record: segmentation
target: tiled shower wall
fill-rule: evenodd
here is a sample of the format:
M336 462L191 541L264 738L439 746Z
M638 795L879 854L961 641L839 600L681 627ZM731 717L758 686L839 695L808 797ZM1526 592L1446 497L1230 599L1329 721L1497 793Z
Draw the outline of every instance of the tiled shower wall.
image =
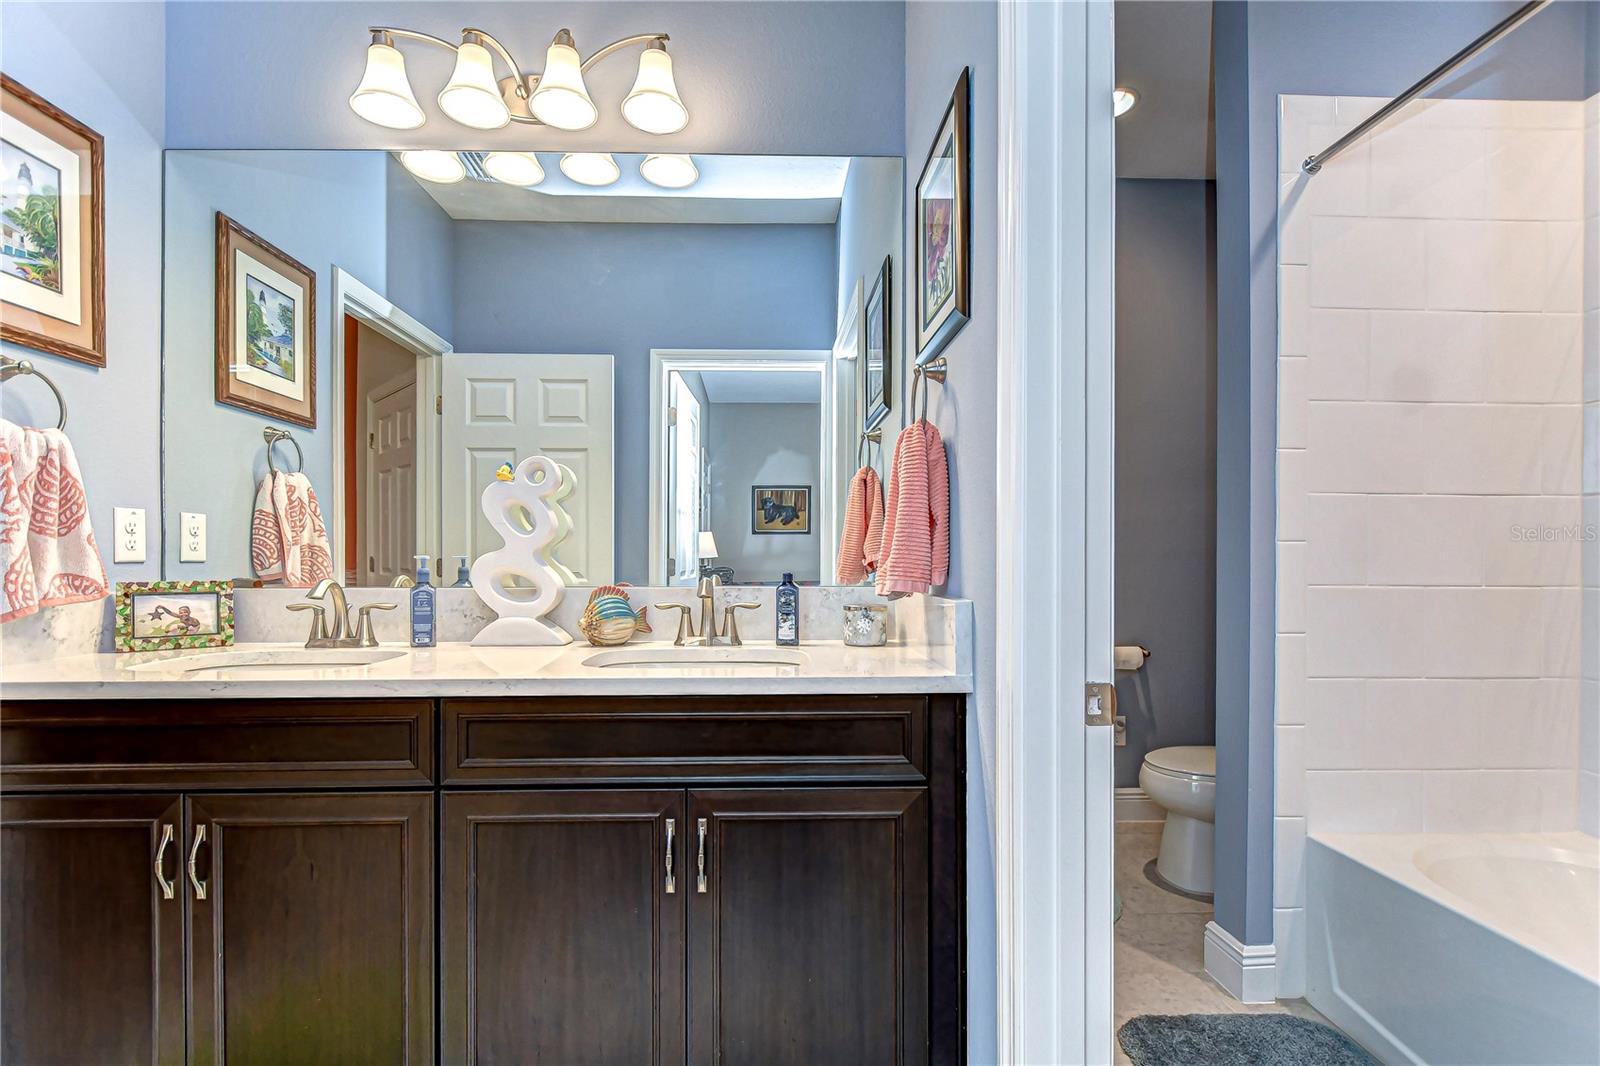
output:
M1298 173L1299 162L1375 111L1383 99L1280 97L1278 540L1275 877L1274 900L1280 995L1301 995L1304 982L1304 844L1307 833L1558 830L1577 826L1581 699L1594 700L1594 686L1581 691L1584 592L1585 314L1597 274L1585 272L1585 123L1583 102L1424 101L1310 178Z

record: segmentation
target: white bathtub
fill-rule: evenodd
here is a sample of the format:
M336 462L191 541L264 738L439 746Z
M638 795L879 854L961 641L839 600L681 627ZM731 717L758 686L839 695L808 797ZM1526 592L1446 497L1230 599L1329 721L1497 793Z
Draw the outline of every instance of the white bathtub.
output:
M1306 867L1308 938L1307 997L1314 1006L1387 1063L1425 1063L1441 1066L1600 1063L1600 839L1577 833L1459 835L1381 834L1313 834L1308 841Z

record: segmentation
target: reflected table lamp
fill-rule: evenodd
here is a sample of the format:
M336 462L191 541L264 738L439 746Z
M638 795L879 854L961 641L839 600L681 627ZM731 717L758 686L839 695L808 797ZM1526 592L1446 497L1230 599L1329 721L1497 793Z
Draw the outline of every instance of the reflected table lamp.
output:
M709 569L709 561L718 557L718 551L712 531L704 530L698 533L698 555L700 572L703 577Z

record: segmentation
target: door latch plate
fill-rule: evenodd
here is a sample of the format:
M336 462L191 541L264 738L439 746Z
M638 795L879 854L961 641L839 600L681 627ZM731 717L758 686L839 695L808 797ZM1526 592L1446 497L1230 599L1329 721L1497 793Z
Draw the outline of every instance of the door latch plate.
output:
M1085 724L1092 726L1114 726L1116 715L1116 694L1114 683L1092 682L1085 686Z

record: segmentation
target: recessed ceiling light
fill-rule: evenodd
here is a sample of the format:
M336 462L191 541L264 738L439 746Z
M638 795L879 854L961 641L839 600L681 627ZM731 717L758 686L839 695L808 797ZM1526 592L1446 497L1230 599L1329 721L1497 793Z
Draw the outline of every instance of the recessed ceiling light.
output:
M620 178L620 169L610 153L569 153L562 156L559 169L572 181L588 186L598 187L613 184Z
M688 155L674 154L653 154L645 157L640 166L641 177L655 186L670 189L682 189L694 184L699 176L697 167Z
M461 181L466 175L465 167L456 153L437 150L414 150L400 152L400 161L407 170L418 178L434 183L449 184Z
M537 185L544 180L545 172L534 153L497 151L488 153L483 162L484 170L498 182L514 186L527 187Z
M1133 109L1139 101L1138 93L1130 88L1118 87L1113 90L1114 117L1120 117Z

